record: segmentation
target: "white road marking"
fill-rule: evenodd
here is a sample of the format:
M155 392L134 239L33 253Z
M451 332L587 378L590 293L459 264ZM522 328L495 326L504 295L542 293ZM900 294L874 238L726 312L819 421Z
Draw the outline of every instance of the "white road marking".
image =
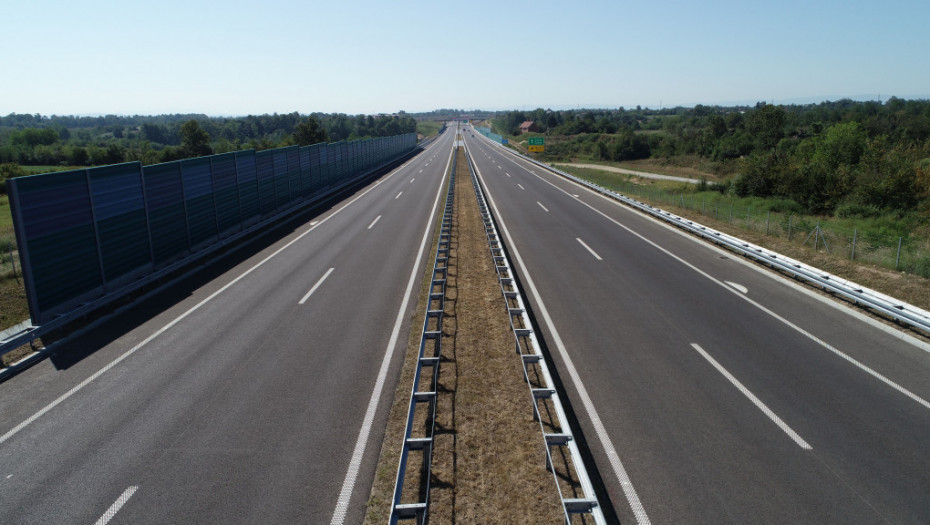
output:
M583 241L579 238L576 238L577 241L595 257L599 261L603 260L598 254Z
M410 181L410 183L413 183L415 180L415 178L412 178Z
M544 211L549 212L549 211L543 204L538 201L537 202L537 203Z
M402 195L403 191L402 191L400 192L396 195L396 196L394 200L396 200Z
M601 445L607 456L613 471L635 516L638 525L649 525L651 522L613 445L609 435L584 385L540 295L505 224L492 196L488 193L486 197L493 209L514 259L521 268L521 274L529 291L533 296L541 314L548 328L556 347L581 401ZM477 175L482 178L480 171L476 166Z
M812 447L750 391L701 347L694 342L690 345L700 354L725 377L759 409L780 428L797 444L802 448L810 451Z
M421 169L417 172L420 173L424 172L423 171L423 169Z
M139 487L137 486L129 486L96 522L95 525L105 525L110 521L132 496L136 492Z
M319 287L330 275L334 270L334 268L329 268L329 270L316 282L302 299L297 303L302 306L308 299Z
M320 222L318 221L313 221L309 223L311 225L309 226L314 226Z
M930 402L924 399L864 364L860 362L821 339L761 304L751 299L747 295L739 293L724 282L707 273L661 246L585 202L579 201L585 206L620 227L704 277L730 291L757 308L807 338L876 379L916 402L925 408L930 410ZM570 194L565 190L537 175L539 179L564 193ZM591 191L596 196L600 196L610 202L622 207L622 204Z
M442 192L445 184L440 184L421 242L408 282L379 372L353 452L351 460L340 493L330 525L342 525L345 521L346 514L361 463L371 431L371 427L381 395L391 359L395 350L401 327L418 274L421 260L433 227L433 222ZM452 149L443 174L447 173L452 160Z
M518 183L517 185L520 189L525 191L525 188L522 186L523 185Z
M729 281L725 281L725 283L744 294L748 294L748 288L740 284Z
M317 226L321 225L375 189L377 186L372 186L302 233L266 257L225 285L153 333L139 343L69 390L0 437L1 444L88 385L159 336L176 325L209 302L256 270L315 230ZM391 177L409 164L412 160L394 170L387 178Z
M507 177L511 177L511 175L507 172L505 172L505 174Z
M380 215L378 216L377 216L367 228L368 230L372 229L375 224L379 221L382 216Z

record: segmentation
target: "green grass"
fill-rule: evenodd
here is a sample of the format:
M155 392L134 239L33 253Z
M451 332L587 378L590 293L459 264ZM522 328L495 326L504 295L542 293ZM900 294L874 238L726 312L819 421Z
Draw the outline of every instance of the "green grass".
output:
M418 121L417 124L417 132L421 134L426 137L431 137L437 135L439 131L442 127L442 123L431 121Z
M801 214L802 206L788 199L749 197L743 198L709 189L702 189L699 185L642 178L594 169L563 166L563 170L601 186L675 213L675 209L686 209L700 214L709 227L718 222L768 235L788 238L795 242L813 246L813 233L819 225L831 253L847 257L852 255L854 242L856 259L930 278L930 243L920 222L910 217L901 217L893 213L878 217L850 218ZM901 242L901 259L897 258L897 249Z

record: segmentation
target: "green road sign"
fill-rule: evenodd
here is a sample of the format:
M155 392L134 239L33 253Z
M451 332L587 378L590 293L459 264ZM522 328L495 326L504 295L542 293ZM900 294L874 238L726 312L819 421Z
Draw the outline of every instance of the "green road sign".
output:
M532 137L528 139L528 145L544 145L544 138L542 137Z

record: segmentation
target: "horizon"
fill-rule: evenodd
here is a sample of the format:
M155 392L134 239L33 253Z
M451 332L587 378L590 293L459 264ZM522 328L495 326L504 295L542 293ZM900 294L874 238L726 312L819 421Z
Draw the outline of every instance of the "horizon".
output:
M221 8L197 2L166 0L156 5L95 0L53 1L49 3L9 3L0 7L7 29L6 38L18 48L4 62L6 82L0 84L0 114L34 112L51 115L109 114L116 115L190 114L223 115L273 114L287 108L300 113L391 114L403 110L413 114L448 107L494 108L679 107L789 101L819 98L887 97L901 93L924 98L930 82L922 51L930 48L930 33L922 26L930 16L930 3L914 0L890 0L877 9L861 0L851 0L840 7L828 3L716 0L698 5L674 0L646 4L593 0L573 4L544 0L522 6L480 0L452 7L404 3L387 5L369 0L348 4L286 1L264 8L234 0Z
M490 108L473 108L469 109L452 107L418 111L399 110L391 113L350 113L343 111L326 112L320 111L296 112L302 116L318 114L357 116L359 115L372 116L422 115L440 111L444 109L465 112L492 112L496 113L512 111L534 111L540 108L553 111L565 111L616 110L620 108L631 111L638 107L642 110L658 111L679 108L691 109L698 105L723 108L752 107L759 103L764 103L780 106L804 106L831 103L847 100L859 103L868 102L877 102L884 105L893 98L906 101L912 100L921 101L930 100L929 95L913 96L898 96L893 94L886 97L877 95L873 97L868 95L832 97L804 97L783 101L750 100L712 104L700 102L652 107L638 104L634 105L570 105L550 106L525 104L518 107ZM268 113L226 114L215 114L193 111L194 112L146 113L93 113L71 114L45 114L41 112L11 112L0 116L21 115L39 115L45 118L59 117L84 118L95 118L108 116L127 117L149 117L173 115L202 115L208 118L243 118L254 116L294 113L296 111L276 111Z

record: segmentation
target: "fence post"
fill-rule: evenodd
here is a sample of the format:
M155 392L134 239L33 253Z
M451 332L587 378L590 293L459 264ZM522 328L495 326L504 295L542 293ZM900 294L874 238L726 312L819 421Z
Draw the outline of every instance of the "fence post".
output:
M898 270L900 261L902 243L903 239L903 237L899 237L899 241L898 246L895 270Z
M15 278L18 284L19 280L17 275L15 261L13 254L12 245L12 241L8 241L8 250L14 278Z
M851 260L854 260L855 256L855 252L857 239L857 229L858 228L854 229L854 235L852 243L851 258Z

